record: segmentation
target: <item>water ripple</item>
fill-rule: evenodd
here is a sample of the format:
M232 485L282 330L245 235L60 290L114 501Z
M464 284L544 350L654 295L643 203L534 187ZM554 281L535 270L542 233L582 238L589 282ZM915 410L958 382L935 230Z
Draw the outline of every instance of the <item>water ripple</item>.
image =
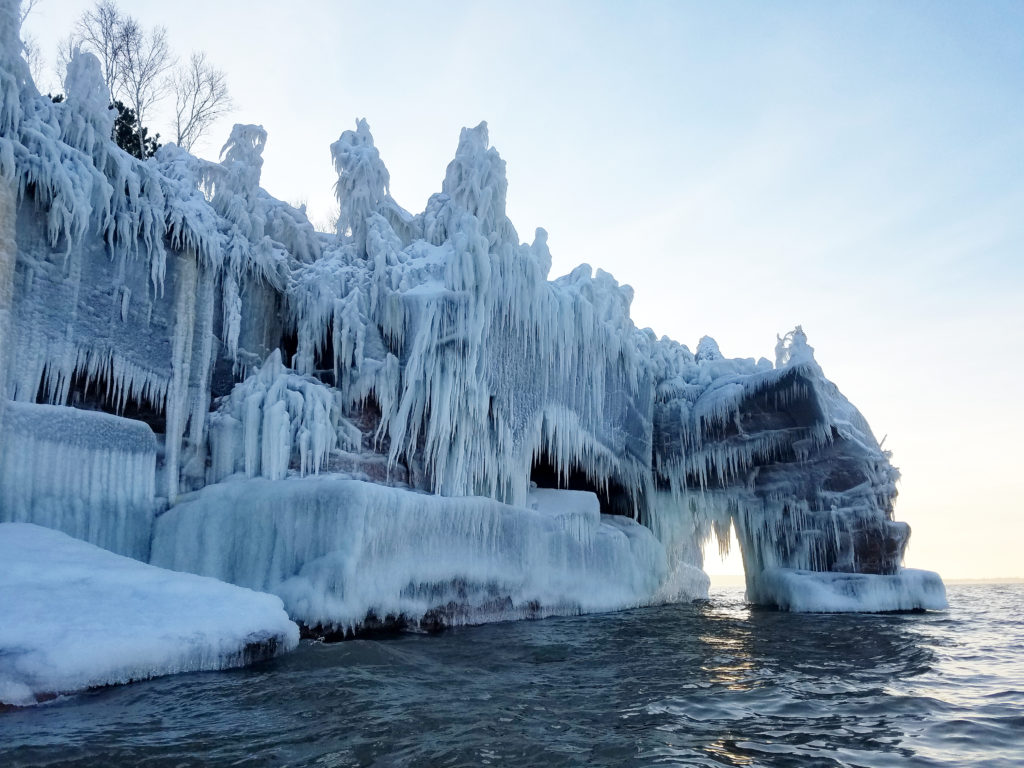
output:
M42 707L0 714L0 764L5 766L178 765L259 766L547 765L830 766L1021 766L1024 762L1024 585L950 587L950 612L938 614L867 616L800 616L748 608L737 591L718 591L710 602L605 615L464 628L435 636L408 635L381 641L362 640L332 645L305 642L297 653L244 670L176 676L69 697Z

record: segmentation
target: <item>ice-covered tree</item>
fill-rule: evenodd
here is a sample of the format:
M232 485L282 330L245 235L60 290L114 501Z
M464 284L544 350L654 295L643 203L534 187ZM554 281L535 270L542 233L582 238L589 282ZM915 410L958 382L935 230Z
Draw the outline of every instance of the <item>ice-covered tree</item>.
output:
M57 73L62 76L78 50L88 51L99 58L105 83L112 101L123 103L119 110L122 124L130 112L134 117L133 132L138 145L133 154L140 157L150 156L155 150L153 139L148 145L144 123L150 108L170 92L171 84L167 76L175 61L164 27L156 27L148 31L134 18L123 13L113 0L100 0L80 16L69 36L59 43L57 58ZM120 145L129 133L119 126L114 137Z
M358 119L355 131L347 130L330 147L338 177L335 190L340 205L336 231L340 236L351 241L359 253L365 253L367 217L376 211L389 192L389 174L380 157L365 119Z

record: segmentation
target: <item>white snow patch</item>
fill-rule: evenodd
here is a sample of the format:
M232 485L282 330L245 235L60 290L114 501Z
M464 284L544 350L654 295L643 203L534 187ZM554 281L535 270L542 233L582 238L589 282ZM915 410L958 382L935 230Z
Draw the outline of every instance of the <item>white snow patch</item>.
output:
M298 629L285 614L279 598L194 575L171 572L116 555L56 531L25 523L4 523L0 525L0 671L0 703L21 706L34 704L38 697L181 672L220 669L243 665L252 658L247 646L263 645L263 655L290 650L298 646Z

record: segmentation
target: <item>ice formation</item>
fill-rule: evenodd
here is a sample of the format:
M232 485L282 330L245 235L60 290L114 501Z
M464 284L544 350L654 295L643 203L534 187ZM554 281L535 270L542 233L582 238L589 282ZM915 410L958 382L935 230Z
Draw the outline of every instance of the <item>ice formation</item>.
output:
M50 696L185 671L213 670L239 666L295 648L299 641L298 627L288 619L279 598L199 576L168 571L114 554L47 528L24 523L1 523L0 528L0 686L0 704L25 706Z
M194 572L282 596L289 614L310 628L343 633L356 630L370 617L375 624L402 621L428 626L584 612L605 611L688 597L707 586L703 572L690 568L691 584L676 582L676 594L659 593L668 571L666 551L650 530L623 516L600 515L598 498L591 492L542 489L529 493L525 507L517 508L483 497L449 498L345 478L323 476L278 481L237 479L208 487L174 507L157 521L151 562L162 567Z
M888 575L859 573L806 571L778 568L770 568L757 575L758 587L764 593L771 594L778 607L789 611L834 613L856 611L884 612L916 610L941 610L947 607L945 587L935 572L912 569L901 569L899 573Z
M82 53L69 66L65 103L39 96L21 57L14 3L0 0L0 345L1 519L39 522L138 557L275 592L306 625L349 630L379 620L444 623L618 608L707 595L702 549L714 532L738 531L751 601L802 610L822 602L792 600L791 572L864 574L901 581L887 607L935 606L931 580L899 575L909 528L892 519L898 474L859 413L824 376L800 327L777 341L776 360L727 359L708 336L693 351L630 321L631 289L585 264L553 281L545 230L523 244L505 212L506 171L484 124L463 130L439 191L414 216L390 197L389 173L364 119L332 144L339 212L337 232L317 233L304 214L259 187L267 134L259 125L235 125L217 163L200 160L170 144L147 162L131 158L108 140L111 115L96 61ZM877 610L877 599L835 601L845 609Z
M0 518L6 521L29 522L53 528L120 554L144 560L148 558L154 511L156 439L146 423L95 411L17 402L0 403Z

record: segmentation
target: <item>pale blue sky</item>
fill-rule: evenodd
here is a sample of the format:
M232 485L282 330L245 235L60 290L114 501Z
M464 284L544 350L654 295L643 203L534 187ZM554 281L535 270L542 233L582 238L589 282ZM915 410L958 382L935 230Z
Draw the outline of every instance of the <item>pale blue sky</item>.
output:
M263 180L270 192L289 201L307 200L313 221L328 218L334 177L327 146L358 117L367 117L391 175L393 196L415 213L438 188L462 127L487 119L493 143L508 163L510 217L525 241L539 225L549 230L555 276L585 261L634 286L633 319L694 347L701 334L713 335L727 356L771 356L776 335L802 323L826 372L866 416L904 473L896 514L915 528L907 563L955 577L1024 576L1024 471L1022 390L1024 319L1024 2L533 3L127 2L122 7L148 24L165 24L177 51L203 48L227 74L239 108L199 150L214 157L232 122L261 122L269 132ZM86 1L42 0L27 25L49 56Z

